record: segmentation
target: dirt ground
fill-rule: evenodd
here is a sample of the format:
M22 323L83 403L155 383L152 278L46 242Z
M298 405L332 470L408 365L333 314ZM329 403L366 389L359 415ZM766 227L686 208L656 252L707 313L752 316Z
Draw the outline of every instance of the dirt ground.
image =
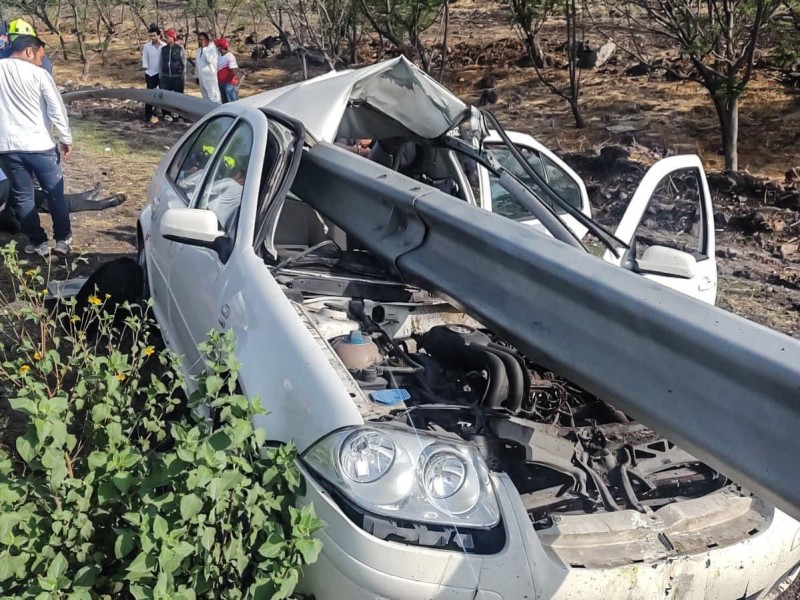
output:
M453 4L450 44L452 58L443 82L469 103L477 102L482 77L493 74L498 101L491 107L506 128L530 133L565 157L587 181L596 215L610 227L615 224L609 215L617 213L622 191L629 198L638 180L612 161L599 169L586 167L604 147L618 148L643 169L665 154L698 153L710 173L723 167L716 121L706 92L694 84L669 82L658 76L629 77L623 74L630 62L620 54L602 69L584 72L583 110L588 127L576 131L566 103L549 93L525 64L521 44L508 25L508 15L494 4L462 0ZM721 175L710 176L717 227L717 258L720 272L718 306L794 337L800 335L800 196L793 182L784 181L786 172L800 165L800 97L780 85L774 72L760 69L741 104L740 166L758 178L742 177L733 181ZM86 260L76 265L78 273L88 273L100 263L135 252L135 220L144 204L147 185L160 156L188 129L186 123L145 124L140 105L117 101L85 101L69 107L76 140L73 155L64 167L69 191L83 191L101 182L105 194L124 193L128 202L103 212L75 213L72 218L76 250ZM112 42L108 65L93 64L87 81L79 81L80 66L53 55L57 83L66 91L81 86L144 87L139 66L142 33L131 29ZM257 62L247 57L249 51L241 44L233 49L239 54L243 76L241 96L300 80L297 60L272 56ZM53 278L61 278L68 273L67 263L53 263ZM545 47L556 42L558 31L546 29ZM0 244L21 237L0 232ZM800 584L782 598L800 598ZM616 124L628 127L623 134L608 129ZM365 46L364 61L377 59ZM196 85L188 84L188 93L199 96ZM312 66L312 74L323 72Z

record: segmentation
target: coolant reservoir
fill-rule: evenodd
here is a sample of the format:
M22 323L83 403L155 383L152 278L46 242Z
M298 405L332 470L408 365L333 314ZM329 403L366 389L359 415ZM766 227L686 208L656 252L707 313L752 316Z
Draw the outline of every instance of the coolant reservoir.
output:
M349 369L361 370L384 361L378 347L373 340L363 335L361 331L357 330L353 330L349 334L335 338L331 341L331 345L344 364Z

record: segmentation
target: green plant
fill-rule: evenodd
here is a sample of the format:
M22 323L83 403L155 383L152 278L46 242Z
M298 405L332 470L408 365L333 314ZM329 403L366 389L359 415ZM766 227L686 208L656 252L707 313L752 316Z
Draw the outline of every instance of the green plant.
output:
M150 316L126 304L112 309L113 298L92 296L85 311L68 301L54 309L44 302L45 274L20 262L12 245L2 250L3 261L16 285L16 301L3 308L0 335L0 392L25 419L24 433L6 447L16 447L14 454L0 450L0 596L26 598L89 598L112 597L157 598L287 598L293 593L303 565L315 561L322 544L312 536L321 525L310 505L296 510L293 499L302 481L294 464L295 450L291 445L265 449L265 433L252 427L252 417L263 411L260 402L239 394L233 336L214 333L203 346L208 369L197 381L185 412L180 399L181 379L175 357L157 348Z

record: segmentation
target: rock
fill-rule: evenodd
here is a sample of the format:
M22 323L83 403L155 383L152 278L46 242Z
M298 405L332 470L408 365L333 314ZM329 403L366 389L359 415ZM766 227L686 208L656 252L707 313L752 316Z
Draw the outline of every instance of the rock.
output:
M597 54L596 67L598 68L602 66L611 58L614 53L616 49L616 45L613 41L609 41L604 44L598 49Z
M624 70L624 74L631 77L638 77L648 75L652 70L650 66L643 63L639 63Z
M747 279L751 279L751 274L749 270L745 269L738 269L733 271L733 276L736 277Z
M628 133L641 130L643 126L627 123L622 124L614 125L607 126L606 129L611 132L617 134L621 134Z
M600 151L599 155L602 160L606 162L613 163L619 160L629 158L630 154L629 150L620 146L604 146Z
M731 218L729 214L722 211L718 211L714 213L714 222L716 228L725 228L729 223Z
M598 53L596 50L592 50L585 42L579 42L578 46L576 49L577 64L580 69L591 69L596 66L598 58Z
M730 248L718 248L716 252L716 256L721 258L732 259L738 258L740 255L740 251Z
M784 260L797 253L798 249L800 246L798 243L787 243L782 245L781 244L779 251L781 256Z
M788 185L800 180L800 167L795 167L785 172L785 183Z

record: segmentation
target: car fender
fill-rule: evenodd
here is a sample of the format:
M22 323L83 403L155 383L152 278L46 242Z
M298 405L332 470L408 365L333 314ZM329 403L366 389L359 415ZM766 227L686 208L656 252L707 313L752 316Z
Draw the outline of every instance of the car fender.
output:
M324 352L327 342L303 322L302 309L289 300L262 260L250 248L235 257L224 271L218 289L222 290L218 327L222 330L232 329L237 340L236 355L240 363L239 382L243 392L249 397L258 397L268 414L255 416L254 424L265 429L269 440L283 442L293 440L301 452L321 438L342 427L363 424L363 419L356 402L365 401L359 394L355 399L343 383L328 352ZM225 290L233 290L230 295L225 296Z

